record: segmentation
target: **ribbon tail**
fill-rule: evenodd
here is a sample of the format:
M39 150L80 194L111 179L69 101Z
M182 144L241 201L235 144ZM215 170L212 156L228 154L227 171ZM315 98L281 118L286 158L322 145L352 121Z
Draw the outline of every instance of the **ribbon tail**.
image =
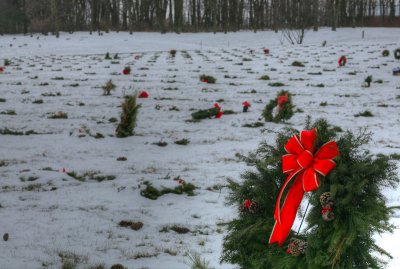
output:
M296 216L299 207L304 195L304 192L302 184L302 173L297 176L295 181L288 192L280 213L281 215L281 221L276 220L269 241L270 244L277 242L279 246L283 245L290 232Z
M274 216L275 220L279 223L281 223L281 201L283 194L286 189L288 185L296 176L297 175L302 175L303 173L302 169L300 168L290 174L285 181L280 190L277 200L275 208ZM303 178L298 176L297 176L297 178ZM301 172L300 173L300 174L297 173Z

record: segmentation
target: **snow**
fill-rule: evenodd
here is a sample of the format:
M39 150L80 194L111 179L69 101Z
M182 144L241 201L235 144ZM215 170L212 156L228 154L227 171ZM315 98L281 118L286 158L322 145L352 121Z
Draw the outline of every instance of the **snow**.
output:
M225 186L228 179L240 180L240 174L248 169L235 155L253 152L261 141L273 141L277 132L286 126L301 128L307 116L328 118L331 123L353 131L366 126L373 134L373 142L367 147L373 154L400 154L399 101L400 77L392 76L392 69L400 65L393 57L393 50L400 46L400 29L386 28L370 28L358 29L344 28L334 32L327 29L306 33L305 44L296 46L280 43L279 35L269 31L257 32L180 34L138 33L112 33L101 36L82 32L72 34L62 33L59 39L52 36L5 35L0 37L0 60L7 58L13 62L0 77L1 97L7 102L0 102L0 112L14 109L17 115L0 115L0 127L21 131L33 130L41 134L28 136L0 135L0 160L8 164L0 166L0 234L9 233L9 241L0 241L0 268L60 268L60 253L74 253L80 257L80 269L96 263L114 264L120 263L129 268L189 268L186 252L197 251L216 268L234 268L228 264L219 264L225 223L237 215L236 209L225 205L228 189L214 190L213 185ZM261 128L243 128L243 124L259 121L265 104L283 88L293 94L294 105L305 113L296 113L286 124L267 123ZM119 118L123 95L146 89L151 97L138 100L143 105L139 112L135 136L119 139L113 136L117 123L108 122L111 117ZM157 187L175 187L180 184L172 178L179 177L198 186L195 196L168 194L152 201L140 195L145 180ZM208 119L197 123L187 122L193 110L211 108L219 98L223 110L234 110L237 114L224 116L220 119ZM378 243L393 255L388 268L399 268L400 256L396 244L400 239L400 231L396 229L394 234L377 235ZM115 180L99 182L92 180L81 182L63 173L63 169L81 174L88 171L98 171L103 175L115 175ZM117 226L121 220L141 221L145 225L138 231ZM400 205L399 190L384 190L390 205ZM102 96L101 86L111 78L117 87L110 96ZM159 232L164 226L179 225L190 229L191 233ZM106 138L78 137L82 128L88 128L92 134L101 133ZM217 77L217 84L206 84L199 81L201 73ZM372 83L370 88L362 88L361 84L369 74L375 81L382 78L383 84ZM60 111L66 112L69 119L48 119L49 114ZM348 60L346 67L337 67L337 59L344 54ZM105 52L120 54L118 60L104 60ZM241 113L244 100L252 103L248 113ZM183 138L191 139L187 146L177 145L173 142ZM365 110L371 111L375 117L354 117ZM124 66L132 66L132 75L121 75ZM304 62L305 68L290 66L294 60ZM285 87L270 87L268 82L283 82ZM388 58L380 56L384 48L392 52ZM169 55L169 49L179 50L173 60ZM270 81L257 80L265 73L271 77ZM37 190L29 191L27 186L40 183ZM168 142L166 148L153 145L160 141ZM134 259L139 254L157 255L152 257ZM270 48L270 56L263 55L263 47ZM398 215L392 217L393 224L400 225ZM61 96L42 96L43 93L57 93ZM181 50L186 50L192 59L185 58ZM32 104L36 99L43 99L43 104ZM116 161L123 155L128 161ZM326 87L313 87L322 82ZM365 31L365 38L361 39L361 31ZM28 181L32 175L39 179ZM176 257L165 251L176 252ZM225 75L238 77L225 79ZM171 110L175 105L180 111ZM326 40L326 48L321 45Z

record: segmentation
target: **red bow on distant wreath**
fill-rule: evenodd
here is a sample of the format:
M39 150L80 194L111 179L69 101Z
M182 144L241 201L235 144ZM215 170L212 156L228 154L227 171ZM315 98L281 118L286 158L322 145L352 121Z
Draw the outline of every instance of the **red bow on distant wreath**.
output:
M215 109L216 107L218 112L217 115L216 114L215 118L221 118L223 114L223 112L221 110L221 106L217 103L215 103L214 105Z
M332 141L326 143L314 154L315 151L316 129L302 131L300 135L294 135L285 146L285 150L289 153L282 157L282 168L284 174L289 174L280 191L276 204L274 216L275 220L275 224L269 240L270 245L277 241L280 247L285 241L290 231L296 216L297 211L299 207L305 192L314 191L319 187L320 183L318 175L326 176L336 165L332 159L339 155L338 148L336 142ZM284 192L288 186L293 180L293 183L288 192L282 206L281 205L281 200Z
M146 91L142 91L140 92L138 97L141 98L148 98L149 96L148 92Z
M344 56L341 56L338 61L339 66L344 66L346 64L347 60L348 59Z
M247 101L245 101L241 104L245 107L249 107L252 105Z
M287 103L289 101L288 97L288 93L285 94L280 96L278 96L278 105L279 109L282 109L283 104Z

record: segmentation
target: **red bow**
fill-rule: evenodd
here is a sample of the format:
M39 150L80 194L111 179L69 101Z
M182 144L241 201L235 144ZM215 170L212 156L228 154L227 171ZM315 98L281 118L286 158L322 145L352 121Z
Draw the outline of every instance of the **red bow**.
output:
M278 96L278 105L279 109L281 109L283 105L284 104L288 102L288 93L285 94L280 96Z
M294 135L285 146L285 150L289 153L282 157L282 168L284 174L289 174L280 191L276 204L274 216L275 220L275 224L269 240L270 245L277 241L280 247L285 241L290 231L296 216L297 211L300 205L302 199L305 192L314 191L319 187L320 183L318 175L326 176L336 165L332 159L339 155L338 148L336 142L332 141L326 143L314 154L315 148L314 146L316 138L316 128L308 131L302 131L300 135ZM281 200L284 192L291 181L294 181L287 194L282 207L281 206Z
M241 104L245 107L249 107L252 105L247 101L245 101Z
M149 96L149 95L146 91L142 91L141 93L140 91L139 98L148 98Z
M344 66L346 64L347 60L348 59L344 56L341 56L338 61L339 66Z
M218 112L216 116L214 117L217 118L221 118L223 114L222 110L221 112L221 107L218 103L214 103L214 107L216 108Z

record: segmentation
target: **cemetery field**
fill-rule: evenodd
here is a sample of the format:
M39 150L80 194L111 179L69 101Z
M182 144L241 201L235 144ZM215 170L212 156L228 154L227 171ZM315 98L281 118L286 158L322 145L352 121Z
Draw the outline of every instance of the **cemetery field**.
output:
M228 178L238 182L242 173L251 168L242 159L264 141L273 142L277 133L288 127L302 130L309 115L313 119L324 118L339 128L356 132L361 128L367 128L373 139L366 149L375 155L385 154L400 165L400 77L392 74L393 68L400 67L400 60L395 59L393 53L400 45L400 29L382 28L344 29L332 32L328 29L307 33L304 45L280 44L280 35L270 31L258 32L180 34L138 33L111 33L100 36L83 32L71 34L62 33L59 38L36 34L32 36L10 35L0 36L0 82L0 235L8 233L8 241L0 240L0 268L10 269L31 268L59 268L68 261L73 261L79 269L101 264L108 268L115 264L122 264L130 269L191 268L187 253L196 252L214 268L233 269L233 265L219 263L227 223L238 215L238 209L226 204ZM117 138L115 132L120 120L121 106L125 96L144 91L148 93L149 97L136 99L140 105L134 135L126 138ZM262 113L265 107L281 90L290 91L295 114L289 120L279 123L265 122ZM400 250L396 247L400 237L400 229L395 229L393 234L375 235L378 243L394 257L388 264L389 269L399 268ZM222 117L193 121L191 114L197 111L212 108L216 102L221 107ZM400 190L384 190L389 206L400 206ZM107 95L103 95L103 87L110 79L116 87ZM201 75L213 76L217 81L212 84L200 80ZM400 225L398 210L390 219L394 225ZM346 65L340 68L337 61L342 55L348 59ZM251 105L245 114L241 104L247 100ZM372 75L371 85L367 87L363 80ZM132 73L123 75L124 67L130 67ZM384 57L382 52L387 49L390 56ZM174 57L170 50L177 50Z

